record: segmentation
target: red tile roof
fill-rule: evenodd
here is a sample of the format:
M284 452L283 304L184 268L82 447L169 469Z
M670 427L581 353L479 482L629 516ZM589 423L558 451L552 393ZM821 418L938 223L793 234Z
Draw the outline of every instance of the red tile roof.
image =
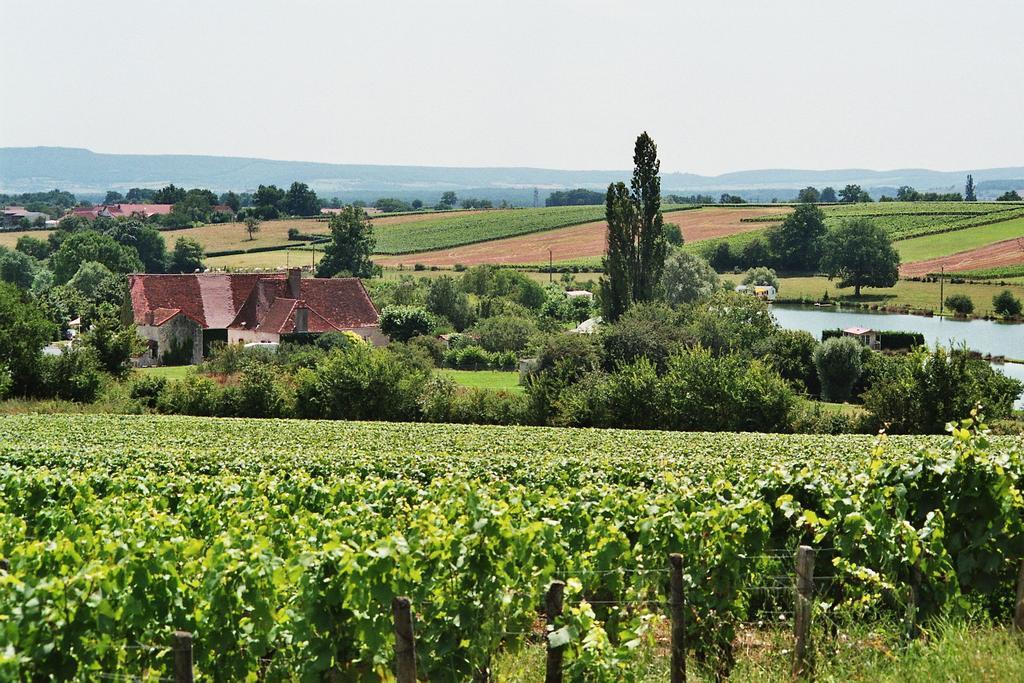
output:
M360 280L356 278L323 279L319 278L301 279L297 299L285 274L199 274L175 275L136 274L130 276L130 294L134 319L137 325L147 324L147 314L152 314L153 324L160 325L180 312L196 322L205 329L245 329L279 333L289 333L295 330L295 311L300 308L308 309L307 331L323 332L379 325L379 317Z

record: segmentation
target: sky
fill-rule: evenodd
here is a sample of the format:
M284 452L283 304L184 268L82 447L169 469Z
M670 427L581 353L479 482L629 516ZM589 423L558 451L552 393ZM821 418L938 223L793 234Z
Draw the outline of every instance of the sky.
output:
M951 170L1024 165L1024 3L1017 0L858 0L716 0L698 3L685 0L219 0L0 0L5 28L0 47L0 146L70 146L110 153L211 154L308 161L445 166L526 166L569 169L630 168L633 139L644 129L657 141L663 171L711 174L760 168L925 168Z

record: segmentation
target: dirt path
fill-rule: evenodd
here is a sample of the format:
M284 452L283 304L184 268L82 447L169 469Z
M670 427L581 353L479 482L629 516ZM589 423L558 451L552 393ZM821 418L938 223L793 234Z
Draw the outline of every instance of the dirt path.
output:
M900 268L900 274L905 277L926 275L937 272L944 267L947 272L981 269L1024 264L1024 238L1015 238L994 243L974 249L956 253L951 255L904 264Z
M448 249L404 255L374 258L374 262L386 266L422 264L430 266L545 263L550 256L555 261L603 256L605 249L605 236L607 228L604 220L579 225ZM768 227L772 223L758 222L741 222L743 218L789 213L790 207L759 207L746 209L730 208L713 208L665 213L665 222L679 224L686 242L695 242Z

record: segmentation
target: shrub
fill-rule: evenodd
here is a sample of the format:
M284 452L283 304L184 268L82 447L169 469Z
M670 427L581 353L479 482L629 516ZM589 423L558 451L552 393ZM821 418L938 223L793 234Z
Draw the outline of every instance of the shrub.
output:
M811 333L800 330L780 330L756 344L753 351L755 356L796 386L798 391L805 392L811 395L818 395L820 391L820 384L813 356L818 343Z
M996 313L1004 317L1014 317L1020 315L1022 311L1022 302L1009 290L1004 290L993 297L993 308Z
M973 301L968 295L962 294L953 294L946 297L944 303L945 307L959 315L968 315L972 313L974 309L974 305Z
M167 384L166 378L162 376L150 374L143 374L132 382L129 389L129 394L130 398L137 401L142 405L151 409L156 407L159 398Z
M721 287L718 275L708 262L699 256L677 249L666 259L662 280L666 300L673 305L695 302L709 297Z
M222 394L220 401L220 415L267 418L289 416L291 412L289 392L281 382L270 365L262 363L249 363L239 378L238 383Z
M486 319L477 324L474 330L482 347L491 352L504 352L508 351L517 353L525 349L531 338L539 332L536 326L529 318L507 316L499 316Z
M428 381L420 398L420 406L424 419L431 422L513 425L527 424L528 400L524 395L492 390L464 388L447 378L435 376Z
M433 322L430 315L425 309L415 306L388 306L383 309L380 315L380 325L381 331L395 341L405 342L414 337L424 335L430 332Z
M676 312L667 305L659 303L636 304L625 312L616 323L605 330L602 335L604 351L604 368L613 372L618 366L634 362L641 357L648 358L658 369L663 369L669 355L675 350L688 342L690 337Z
M202 416L213 416L218 414L220 408L219 401L220 390L216 382L209 378L196 374L168 383L157 399L156 404L157 410L162 413Z
M854 384L862 373L861 355L864 347L860 342L850 337L830 338L815 349L813 358L821 386L822 397L827 401L843 402L849 399Z
M773 269L763 266L752 268L747 270L742 280L742 284L750 286L773 286L778 292L779 288L779 280L776 273Z
M43 356L41 364L41 386L37 390L42 396L89 404L95 400L102 386L103 376L100 365L94 353L89 350L66 350L58 356Z

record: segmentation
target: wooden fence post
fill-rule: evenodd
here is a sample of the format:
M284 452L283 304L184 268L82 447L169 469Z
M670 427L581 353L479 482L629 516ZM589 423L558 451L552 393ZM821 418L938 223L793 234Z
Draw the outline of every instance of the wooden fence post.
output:
M183 631L175 631L173 635L173 649L174 663L173 667L175 683L193 683L192 633Z
M1016 630L1024 632L1024 558L1020 562L1016 590L1016 597L1014 618L1013 623Z
M800 677L809 675L812 669L810 650L811 605L813 590L814 549L808 546L799 546L796 557L796 589L794 609L794 628L795 642L792 669L793 676Z
M396 676L397 683L416 683L417 677L416 669L415 642L411 610L411 601L409 597L400 596L393 599L393 613L395 634Z
M555 580L550 585L545 597L545 609L547 625L553 627L558 617L562 616L565 583L559 580ZM552 647L549 639L547 645L547 649L545 683L563 683L563 666L564 646Z
M683 558L681 554L673 553L669 555L670 564L671 618L671 683L683 683L687 680L686 671L686 658L687 654L683 582Z

